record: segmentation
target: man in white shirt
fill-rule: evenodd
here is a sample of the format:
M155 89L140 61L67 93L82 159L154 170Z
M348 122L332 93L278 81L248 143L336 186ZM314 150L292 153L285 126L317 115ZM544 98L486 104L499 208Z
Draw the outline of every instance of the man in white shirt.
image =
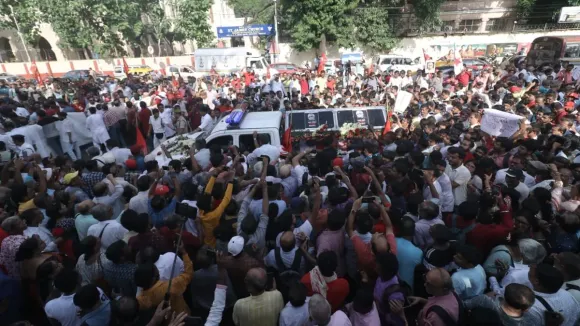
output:
M70 158L74 161L81 157L80 151L77 147L76 141L74 141L72 136L73 128L73 121L69 118L67 118L67 112L59 112L58 115L61 120L61 124L60 128L58 128L60 135L61 146L64 153L68 154Z
M17 155L21 158L26 159L31 157L31 155L35 153L35 151L34 147L30 144L25 142L25 137L22 135L12 135L11 138L13 143L16 147L16 151Z
M203 105L200 109L201 118L201 122L200 126L193 132L197 132L201 131L205 134L202 136L206 137L209 136L210 133L213 127L213 120L210 114L209 113L209 108Z
M100 204L96 204L91 210L91 215L100 222L90 226L86 235L91 235L101 239L101 249L103 252L113 243L123 239L124 235L128 232L120 223L115 220L110 220L113 216L113 211L111 206Z
M275 92L276 94L278 91L282 92L283 96L286 96L286 92L283 85L282 80L281 82L279 76L277 73L272 81L271 80L270 87L271 91Z
M524 176L522 170L515 168L509 168L505 173L505 183L508 188L515 189L520 195L519 200L520 204L528 197L529 193L529 188L525 184L520 181L524 179Z
M175 129L173 125L172 115L172 111L171 109L167 109L161 105L158 105L159 113L160 111L160 116L164 125L165 133L165 138L169 138L176 134Z
M138 194L132 197L129 202L129 209L133 210L139 214L148 214L148 203L149 199L148 195L150 186L151 178L147 175L143 175L138 178L137 182Z
M81 277L77 271L73 269L62 269L56 276L54 280L54 287L61 292L60 296L47 302L44 308L51 325L72 326L80 325L80 318L73 300L77 289L80 285Z
M447 159L449 163L446 168L445 172L449 177L452 186L455 199L455 206L458 206L467 199L467 184L471 178L471 174L467 168L462 164L466 154L464 150L459 147L450 147L447 152Z
M95 107L91 107L89 110L90 114L87 118L85 124L86 129L91 132L94 146L100 148L100 145L105 144L108 139L110 139L107 129L104 122L102 114L97 114L96 115L97 111ZM103 112L100 109L99 112Z
M207 96L204 102L208 105L211 110L213 110L215 109L215 105L213 101L218 97L218 95L217 91L214 90L212 85L210 84L207 85L207 90L206 92Z
M165 128L163 120L160 116L160 113L158 109L153 109L152 112L153 115L149 117L149 122L150 126L149 127L148 136L153 136L153 146L156 148L165 141Z

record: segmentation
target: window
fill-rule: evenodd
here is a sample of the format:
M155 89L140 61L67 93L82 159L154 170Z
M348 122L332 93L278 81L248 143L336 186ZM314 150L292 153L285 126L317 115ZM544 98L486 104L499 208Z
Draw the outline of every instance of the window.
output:
M486 26L485 30L490 32L497 31L503 31L506 29L507 25L507 20L505 19L500 18L496 19L489 19L486 25Z
M404 65L412 65L413 63L413 61L409 58L405 58L403 59L402 60Z
M480 20L462 20L459 25L459 31L478 31L482 21Z
M568 44L567 43L564 57L569 58L576 58L580 57L580 44L578 43L574 43L576 44Z
M175 73L179 72L177 71L179 70L175 67L170 67L170 72Z
M242 134L244 135L239 135L239 144L240 152L249 151L249 152L253 152L256 148L254 143L253 134ZM268 140L268 144L270 144L271 143L271 139L270 134L258 134L260 135L264 135L266 136Z
M386 58L382 60L381 63L382 65L386 65L391 64L391 58Z
M207 148L211 148L213 146L218 145L222 150L226 150L229 146L233 145L233 137L230 135L224 135L226 136L221 136L213 139L209 141L206 145Z

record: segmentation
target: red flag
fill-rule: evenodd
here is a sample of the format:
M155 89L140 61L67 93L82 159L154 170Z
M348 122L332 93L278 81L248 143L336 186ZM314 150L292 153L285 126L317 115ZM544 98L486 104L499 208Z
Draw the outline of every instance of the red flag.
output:
M136 127L136 145L140 146L144 154L147 154L148 152L146 143L145 139L142 134L138 127L137 129Z
M172 77L172 85L176 88L180 87L179 86L179 81L177 80L177 76L176 78L174 74Z
M323 70L324 72L324 67L326 63L327 59L326 54L326 39L325 34L323 34L320 39L319 52L321 55L319 64L317 68L317 73L320 74Z
M271 78L270 68L269 66L266 67L267 69L266 77L269 81Z
M282 138L282 145L283 145L285 150L289 152L293 151L292 150L292 140L291 131L292 125L290 124L288 128L285 131Z
M126 61L125 57L121 58L123 59L123 69L125 74L128 75L129 73L129 67Z
M425 61L431 60L431 58L426 52L424 48L422 49L423 51L423 53Z
M387 134L387 133L391 131L391 117L392 113L390 111L387 115L387 119L382 133L383 136Z
M53 73L51 67L50 62L47 61L46 63L48 72L51 77L53 77Z
M32 66L31 68L33 72L34 76L34 77L39 85L43 85L44 87L44 84L40 74L35 60L32 61Z
M323 70L324 72L324 67L326 63L327 60L326 55L325 53L322 53L319 64L317 72L319 75Z

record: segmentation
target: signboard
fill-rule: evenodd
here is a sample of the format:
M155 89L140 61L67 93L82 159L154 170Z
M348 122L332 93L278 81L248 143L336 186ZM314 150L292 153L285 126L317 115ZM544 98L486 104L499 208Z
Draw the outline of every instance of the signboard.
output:
M318 128L319 124L318 123L318 113L309 113L307 114L306 115L306 128Z
M405 91L399 91L397 95L396 102L395 101L394 111L398 113L401 113L405 111L409 105L412 99L413 95L413 94L410 93Z
M434 74L436 69L435 68L435 61L433 60L427 60L425 64L425 72L428 73Z
M351 63L357 63L362 62L363 58L362 53L358 52L354 52L356 53L343 53L341 56L341 60L343 64L349 62L347 61L351 61Z
M573 7L562 7L561 10L558 22L561 23L579 23L580 21L580 6L577 6Z
M492 136L510 137L517 132L520 127L519 122L523 117L517 115L493 109L485 109L484 112L481 123L481 130L487 133Z
M293 132L301 132L310 131L318 129L321 125L326 124L329 130L339 130L341 126L347 123L359 123L366 127L369 123L374 129L380 129L384 127L386 120L386 112L383 106L365 107L326 110L317 109L292 111L286 111L285 125L287 129L291 121Z
M253 36L267 36L273 34L275 30L272 25L266 24L261 25L257 25L235 26L226 26L217 28L217 34L218 38L236 37Z

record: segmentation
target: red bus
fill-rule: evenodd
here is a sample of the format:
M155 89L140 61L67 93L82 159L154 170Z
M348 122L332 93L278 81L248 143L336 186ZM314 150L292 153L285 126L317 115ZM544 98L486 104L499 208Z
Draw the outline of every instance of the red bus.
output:
M566 41L561 37L542 37L534 39L526 58L526 64L536 66L534 67L539 67L548 65L553 66L560 63L564 58L566 51Z

